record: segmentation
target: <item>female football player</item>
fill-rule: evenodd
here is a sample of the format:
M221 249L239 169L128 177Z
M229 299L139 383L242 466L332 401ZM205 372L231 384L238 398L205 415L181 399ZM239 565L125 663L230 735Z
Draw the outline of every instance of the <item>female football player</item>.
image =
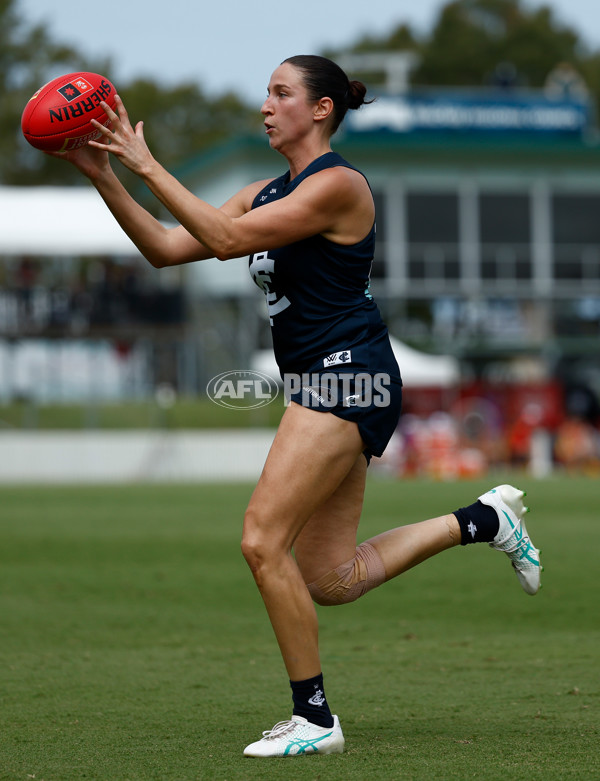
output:
M369 459L381 456L397 424L401 402L401 379L385 327L368 286L375 239L375 212L372 194L364 175L331 150L331 138L347 113L364 105L366 89L327 58L297 55L283 62L272 74L262 112L269 145L287 160L288 171L275 180L261 180L245 187L217 209L188 191L154 159L145 142L142 121L132 127L121 99L116 97L116 112L104 104L111 128L95 123L103 138L66 155L92 182L120 224L150 263L158 268L216 257L221 260L249 256L250 272L266 295L276 358L291 397L245 515L241 548L264 601L292 685L292 718L281 722L245 749L245 755L261 757L341 752L345 743L338 717L332 714L325 694L318 643L317 615L313 604L337 605L349 602L435 554L459 544L486 542L507 553L526 593L534 594L539 586L539 553L526 534L522 493L511 486L497 486L469 506L443 516L393 529L356 545ZM165 228L129 196L110 166L111 154L142 179L178 222L176 228Z

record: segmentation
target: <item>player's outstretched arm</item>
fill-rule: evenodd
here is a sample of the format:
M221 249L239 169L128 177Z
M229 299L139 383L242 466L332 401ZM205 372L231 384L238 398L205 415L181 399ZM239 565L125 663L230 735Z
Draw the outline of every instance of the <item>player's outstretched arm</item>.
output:
M181 225L169 229L165 226L133 199L115 175L109 180L93 183L113 215L124 231L131 239L143 256L156 268L185 264L214 257L214 253L194 238Z
M287 197L257 209L251 210L252 199L266 182L254 184L244 189L219 210L195 196L153 158L144 140L143 123L138 122L133 129L121 99L115 95L115 112L105 102L101 103L110 121L110 128L93 119L92 124L101 134L103 141L90 141L89 146L106 149L141 178L179 223L203 246L210 249L211 254L222 260L238 257L269 247L278 247L318 233L341 243L352 243L366 236L373 223L373 202L368 186L360 173L341 167L333 168L310 177Z
M233 220L249 213L255 196L268 180L256 182L245 187L218 209L198 198L181 184L154 159L144 140L142 121L133 129L120 96L115 95L116 114L105 102L101 103L111 123L110 129L95 120L90 121L101 133L100 140L88 142L88 148L107 157L107 152L114 154L123 164L144 181L181 225L169 231L156 221L152 224L144 217L145 227L151 230L151 236L147 237L137 229L142 208L128 195L112 171L109 182L92 180L118 221L153 265L175 265L213 257L223 260L248 254L245 248L236 245L237 251L232 251L227 231ZM207 229L199 231L195 229L197 220ZM161 249L157 256L156 239ZM198 219L185 219L191 214ZM127 196L127 205L123 200Z
M250 209L251 203L248 199L246 189L218 209L196 197L154 159L144 139L143 122L139 122L133 128L120 96L115 95L115 111L106 102L100 102L110 122L110 129L96 120L90 121L101 135L100 140L88 142L88 146L99 151L108 151L119 159L121 163L142 179L153 193L196 240L199 245L207 249L208 256L223 259L238 257L246 252L229 252L228 234L231 218L240 216ZM187 219L191 213L194 219Z
M116 175L110 165L106 142L92 145L88 145L63 153L48 153L55 157L69 161L88 178L95 187L119 224L145 258L156 268L182 264L213 257L213 253L188 233L183 227L167 228L158 221L129 194Z

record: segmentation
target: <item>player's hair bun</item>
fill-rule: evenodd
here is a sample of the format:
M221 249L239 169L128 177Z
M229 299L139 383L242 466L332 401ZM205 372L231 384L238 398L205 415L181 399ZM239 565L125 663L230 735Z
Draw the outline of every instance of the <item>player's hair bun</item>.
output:
M348 96L348 109L357 109L365 103L365 97L367 90L366 86L361 81L353 80L349 81Z

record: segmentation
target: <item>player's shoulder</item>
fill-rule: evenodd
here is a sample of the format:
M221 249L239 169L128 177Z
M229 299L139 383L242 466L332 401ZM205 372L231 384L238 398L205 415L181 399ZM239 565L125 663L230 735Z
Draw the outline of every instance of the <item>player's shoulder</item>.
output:
M305 179L301 184L311 184L321 187L325 186L342 190L349 187L353 189L357 188L361 189L365 187L369 190L367 181L364 175L357 169L348 165L338 164L333 166L321 169Z
M339 209L349 204L366 203L372 199L370 188L364 176L356 169L340 165L336 165L317 172L308 177L298 186L297 191L299 197L311 198L315 202L325 205L335 203Z

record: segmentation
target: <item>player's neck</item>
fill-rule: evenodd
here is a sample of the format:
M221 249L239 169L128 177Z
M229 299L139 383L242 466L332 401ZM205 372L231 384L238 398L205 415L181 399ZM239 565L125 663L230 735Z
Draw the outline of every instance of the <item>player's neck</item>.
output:
M290 178L293 179L304 170L312 162L319 157L331 151L331 147L328 139L318 144L307 145L304 147L295 147L290 154L285 154L289 164L290 172Z

